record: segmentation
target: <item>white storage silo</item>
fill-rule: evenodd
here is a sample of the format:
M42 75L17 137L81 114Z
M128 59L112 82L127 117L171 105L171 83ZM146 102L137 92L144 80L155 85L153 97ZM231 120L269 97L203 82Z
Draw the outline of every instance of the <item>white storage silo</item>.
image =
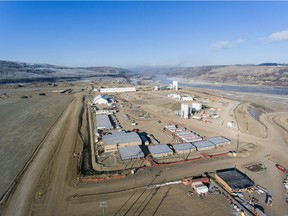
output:
M178 90L178 81L173 81L172 86L173 91L174 90Z
M181 103L181 112L183 112L183 118L188 118L189 114L189 105L184 103Z

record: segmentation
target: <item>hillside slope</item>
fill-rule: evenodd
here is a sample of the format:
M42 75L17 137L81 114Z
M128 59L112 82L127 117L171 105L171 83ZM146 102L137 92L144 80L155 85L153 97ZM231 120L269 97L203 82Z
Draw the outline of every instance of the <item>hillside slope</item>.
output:
M88 77L106 76L121 77L126 77L126 75L130 73L128 70L120 68L110 67L72 67L58 66L46 64L31 64L18 62L6 61L0 61L0 83L15 82L20 82L43 81L52 81L62 79L78 79Z
M228 83L251 84L271 85L280 86L288 86L288 66L286 65L269 66L263 65L234 65L230 66L211 66L193 67L189 67L171 68L163 73L169 76L190 78L209 81L210 82Z

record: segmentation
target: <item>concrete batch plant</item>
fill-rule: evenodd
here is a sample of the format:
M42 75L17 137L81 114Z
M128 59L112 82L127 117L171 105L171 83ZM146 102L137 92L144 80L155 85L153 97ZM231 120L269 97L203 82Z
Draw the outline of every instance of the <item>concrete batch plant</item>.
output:
M132 132L118 131L119 132L114 132L111 134L107 135L103 135L102 138L104 149L105 152L109 152L116 151L121 148L124 147L133 146L137 146L142 144L142 141L138 134L136 132Z
M174 90L178 90L178 81L173 81L172 84L172 89Z
M189 116L189 105L185 103L181 103L181 117L186 118L190 117Z

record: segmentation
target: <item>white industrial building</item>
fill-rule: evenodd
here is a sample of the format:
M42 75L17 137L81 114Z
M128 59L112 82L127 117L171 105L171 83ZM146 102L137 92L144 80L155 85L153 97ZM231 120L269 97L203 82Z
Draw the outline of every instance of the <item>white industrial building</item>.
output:
M201 181L195 181L197 182L192 182L191 184L192 188L194 188L197 193L200 194L204 194L208 193L208 187L204 185Z
M217 147L222 147L228 145L232 144L231 143L231 140L228 139L224 137L220 136L218 137L213 137L208 139L208 141L209 141L215 145Z
M101 88L100 91L102 93L116 93L131 92L136 92L136 88L134 87L123 87L121 88Z
M173 153L172 149L165 144L158 144L160 145L152 146L148 146L148 148L153 158L158 158L165 157L173 155Z
M192 96L183 96L179 99L182 101L193 101L194 100Z
M103 135L102 139L104 148L104 151L107 152L115 151L123 147L134 146L141 145L142 143L142 141L138 134L136 132L132 132L118 131L119 132L114 132L111 134L107 135Z
M181 143L183 144L179 144L173 145L173 147L177 154L189 154L193 152L196 152L196 147L194 146L190 143Z
M173 81L172 84L172 89L174 90L178 90L178 81Z
M96 129L108 129L106 130L112 129L114 128L112 124L108 115L96 115Z
M119 152L122 159L123 160L135 159L140 158L144 158L144 154L140 147L138 145L136 146L125 147L119 148Z
M92 103L95 104L109 104L110 102L110 100L104 96L103 95L99 95L94 98Z
M200 103L192 103L191 110L193 112L198 112L202 110L202 104Z
M212 143L206 140L205 141L193 142L193 144L197 149L197 151L202 151L211 150L215 149L215 145Z
M176 94L168 94L168 98L176 99L180 100L181 96L182 95Z
M180 113L181 117L185 118L188 118L189 116L189 105L185 103L181 103L181 115Z

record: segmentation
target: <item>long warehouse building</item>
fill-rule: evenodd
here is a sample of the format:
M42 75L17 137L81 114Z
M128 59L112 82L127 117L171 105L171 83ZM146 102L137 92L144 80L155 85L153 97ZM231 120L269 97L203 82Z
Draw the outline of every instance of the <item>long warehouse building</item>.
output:
M110 120L109 116L104 114L105 115L96 115L96 129L112 129L114 128Z
M134 87L124 87L122 88L101 88L100 91L102 93L114 93L129 92L136 92L136 88Z

